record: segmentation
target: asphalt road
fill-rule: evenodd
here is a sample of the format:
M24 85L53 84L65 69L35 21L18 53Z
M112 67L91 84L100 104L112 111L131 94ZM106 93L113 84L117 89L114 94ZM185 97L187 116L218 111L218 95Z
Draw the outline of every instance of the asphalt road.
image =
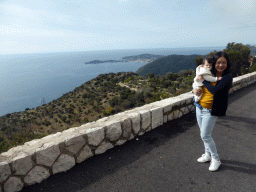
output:
M94 156L79 164L77 164L71 169L66 172L59 173L52 176L38 184L24 187L22 192L116 192L153 192L158 191L167 192L178 191L187 192L196 191L219 192L226 191L239 192L243 191L250 192L256 192L256 87L256 83L237 91L229 96L229 106L226 117L219 118L214 128L212 135L215 141L222 164L216 173L208 170L210 163L198 163L197 160L204 152L203 143L199 134L199 129L196 120L195 113L190 113L178 119L167 123L137 138L127 142L121 146L115 147L102 154Z

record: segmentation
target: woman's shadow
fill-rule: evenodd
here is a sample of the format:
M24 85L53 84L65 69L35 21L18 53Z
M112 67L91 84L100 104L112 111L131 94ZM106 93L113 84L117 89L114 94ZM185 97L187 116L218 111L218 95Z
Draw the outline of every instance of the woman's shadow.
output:
M248 163L241 162L237 161L225 160L221 160L221 164L222 163L220 168L219 171L224 171L229 170L241 172L251 174L256 175L256 165Z

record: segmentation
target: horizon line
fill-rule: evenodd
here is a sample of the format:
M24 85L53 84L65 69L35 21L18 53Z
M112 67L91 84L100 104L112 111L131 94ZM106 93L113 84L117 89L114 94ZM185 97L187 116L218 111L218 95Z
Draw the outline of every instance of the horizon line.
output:
M226 46L198 46L194 47L180 47L164 48L137 48L121 49L109 49L93 50L76 51L64 51L58 52L60 51L52 52L32 52L16 53L0 53L0 55L14 55L37 54L49 54L60 53L58 54L65 53L72 53L85 52L89 52L106 51L118 51L135 50L144 50L161 49L185 49L202 48L226 48Z

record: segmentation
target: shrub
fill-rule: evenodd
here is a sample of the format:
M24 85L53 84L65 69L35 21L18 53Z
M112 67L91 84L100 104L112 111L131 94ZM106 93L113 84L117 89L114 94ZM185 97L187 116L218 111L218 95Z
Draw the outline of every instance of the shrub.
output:
M172 81L170 80L165 80L164 83L165 88L166 88L172 85Z
M166 74L166 79L168 79L172 81L176 81L176 79L180 76L178 74L174 73L174 74L170 72Z
M249 71L250 73L256 71L256 64L252 65L249 69Z
M111 99L109 101L110 106L113 107L116 105L119 105L119 101L120 102L118 97L116 96Z
M187 87L185 83L183 83L179 85L179 88L186 88Z
M181 77L177 78L178 83L179 82L182 82L183 81L183 77Z
M131 104L133 103L127 100L125 101L121 104L124 109L128 109L132 107L133 105Z
M104 113L104 114L108 115L112 113L111 112L113 111L113 108L109 106Z
M62 121L65 122L67 118L65 115L63 116L62 117Z
M168 87L168 91L172 94L175 94L176 92L176 88L174 87Z
M175 88L179 88L180 83L178 82L174 82Z
M86 123L87 122L89 122L88 118L86 116L83 121Z

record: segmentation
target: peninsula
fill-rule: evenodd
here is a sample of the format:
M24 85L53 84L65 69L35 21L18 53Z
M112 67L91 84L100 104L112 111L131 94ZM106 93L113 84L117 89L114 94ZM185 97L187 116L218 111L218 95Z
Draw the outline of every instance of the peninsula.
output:
M86 64L95 64L106 63L123 62L151 62L157 59L164 57L165 56L160 55L146 54L142 54L140 55L132 56L128 56L124 57L120 60L105 60L103 61L99 60L95 60L87 62L84 63Z

